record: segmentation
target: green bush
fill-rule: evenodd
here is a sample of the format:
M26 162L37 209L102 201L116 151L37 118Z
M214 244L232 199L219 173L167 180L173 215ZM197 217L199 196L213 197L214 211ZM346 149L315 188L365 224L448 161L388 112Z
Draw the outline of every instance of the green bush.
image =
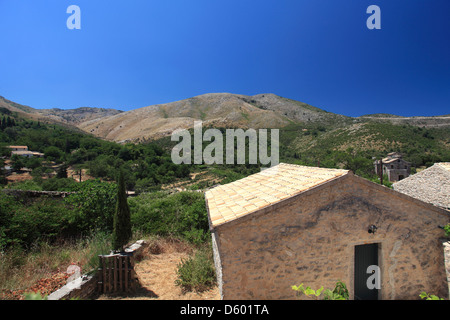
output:
M46 180L42 180L42 190L49 191L71 191L77 188L77 182L74 180L70 178L58 178L54 177L56 178L51 178Z
M323 286L316 290L310 289L312 288L308 286L305 288L302 282L299 286L292 286L291 288L295 291L297 296L299 297L303 294L308 297L312 297L316 299L321 295L323 295L325 300L349 300L349 292L346 286L342 281L338 281L335 286L334 290L325 289L325 291Z
M51 160L52 161L60 161L60 160L63 155L63 153L58 147L54 146L50 146L46 148L45 147L44 153L47 159Z
M18 205L14 200L14 198L3 193L0 193L0 252L4 250L8 246L11 241L10 233L9 229L11 224L11 221Z
M70 211L62 200L43 197L31 200L23 201L4 194L0 194L0 246L4 248L11 246L18 245L28 249L34 243L39 240L54 240L60 237L67 235L70 228L69 215Z
M87 238L82 240L85 242L81 244L88 249L85 255L89 258L83 268L88 274L96 272L99 267L100 267L99 255L103 255L111 253L112 241L112 234L99 231L95 231Z
M425 292L420 292L422 293L418 296L422 299L427 300L446 300L435 295L429 294Z
M65 202L70 205L70 224L75 228L78 233L83 233L88 234L95 230L98 230L111 232L113 228L113 219L116 205L117 193L117 186L115 183L103 182L99 180L90 180L75 184L73 189L74 193L65 198Z
M195 291L199 292L207 290L216 284L216 277L211 247L207 247L196 251L195 254L187 259L183 259L177 266L177 279L175 282L176 285L181 287L183 291Z
M34 179L32 180L27 180L8 184L7 189L18 190L24 190L41 191L43 190L41 185Z
M445 226L444 227L445 235L446 237L450 237L450 223Z
M348 300L349 298L349 292L347 288L345 283L341 281L338 281L333 291L329 290L325 290L324 294L325 298L323 299L328 300Z
M169 194L164 192L157 192L149 194L142 194L129 200L132 225L135 230L140 231L145 234L168 236L182 237L194 243L198 243L206 240L209 227L205 202L204 197L202 193L185 191L173 194Z

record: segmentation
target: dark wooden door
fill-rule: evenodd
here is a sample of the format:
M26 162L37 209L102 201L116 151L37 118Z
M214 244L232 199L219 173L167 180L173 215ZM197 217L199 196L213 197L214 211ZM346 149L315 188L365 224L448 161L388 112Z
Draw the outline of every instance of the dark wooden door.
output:
M355 250L354 281L354 300L378 300L378 289L369 289L367 285L367 280L372 275L367 273L368 266L374 265L378 266L378 244L374 244L360 245L355 246Z

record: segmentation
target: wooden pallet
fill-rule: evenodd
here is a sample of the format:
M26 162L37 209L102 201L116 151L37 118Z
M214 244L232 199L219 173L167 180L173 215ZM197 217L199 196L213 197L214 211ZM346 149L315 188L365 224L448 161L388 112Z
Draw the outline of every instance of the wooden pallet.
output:
M99 255L100 263L100 267L98 270L99 277L98 286L98 292L103 294L107 293L132 292L136 291L137 277L134 268L134 259L132 254L120 253L121 254Z

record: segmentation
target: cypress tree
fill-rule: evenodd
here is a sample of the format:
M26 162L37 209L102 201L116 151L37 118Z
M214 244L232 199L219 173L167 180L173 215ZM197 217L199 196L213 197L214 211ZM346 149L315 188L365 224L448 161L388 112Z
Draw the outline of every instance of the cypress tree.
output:
M68 178L68 171L67 173L68 165L64 163L57 169L57 178Z
M117 252L119 251L123 251L125 246L130 239L132 235L130 215L130 210L128 205L124 179L122 170L120 171L118 189L116 210L115 212L113 226L113 250Z

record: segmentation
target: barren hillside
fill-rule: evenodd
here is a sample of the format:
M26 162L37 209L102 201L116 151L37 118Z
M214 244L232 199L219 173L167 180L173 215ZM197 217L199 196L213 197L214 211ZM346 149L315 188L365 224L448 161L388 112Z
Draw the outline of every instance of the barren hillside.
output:
M81 124L89 121L96 120L102 118L111 116L122 113L122 111L113 109L99 108L83 107L73 109L60 109L56 108L50 109L45 109L39 110L39 114L43 116L47 117L56 121L71 124L77 126Z
M6 108L12 112L16 112L27 118L49 123L58 123L79 128L84 131L105 139L120 142L136 142L160 138L171 135L174 130L192 128L195 121L203 121L204 127L212 126L216 127L241 128L281 128L291 124L299 123L303 124L318 123L328 128L335 128L339 125L350 126L356 121L373 122L387 122L392 124L411 125L422 127L450 127L450 115L431 117L404 117L386 114L373 114L354 118L332 113L299 101L289 99L272 94L261 94L250 96L226 93L210 93L174 102L149 106L124 112L113 109L99 108L55 109L44 109L40 110L19 104L0 97L0 108Z
M19 104L0 96L0 107L9 110L10 112L19 114L23 118L39 121L46 123L55 123L72 127L78 127L79 124L96 119L102 118L114 115L123 112L118 110L113 109L84 107L73 109L60 109L56 108L50 109L35 109L31 107Z
M180 101L141 108L112 116L80 124L79 127L86 131L107 139L118 141L136 141L140 139L157 138L169 135L175 130L193 127L195 121L202 120L204 126L252 128L281 128L292 122L305 121L328 120L332 118L345 118L344 116L336 115L308 105L303 103L287 99L271 94L264 94L253 96L249 96L225 93L212 93L198 96Z

